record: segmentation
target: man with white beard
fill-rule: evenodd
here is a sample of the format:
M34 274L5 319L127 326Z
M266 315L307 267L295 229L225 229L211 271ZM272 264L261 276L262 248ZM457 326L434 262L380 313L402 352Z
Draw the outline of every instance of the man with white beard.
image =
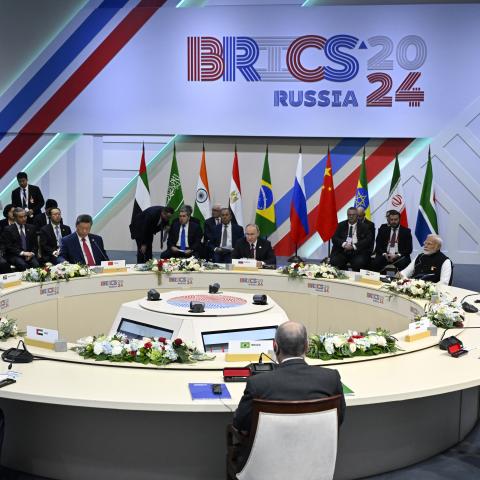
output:
M400 272L400 276L404 278L418 278L445 285L449 285L452 273L452 264L450 259L440 251L442 244L442 239L437 235L431 234L424 240L423 250L405 269Z

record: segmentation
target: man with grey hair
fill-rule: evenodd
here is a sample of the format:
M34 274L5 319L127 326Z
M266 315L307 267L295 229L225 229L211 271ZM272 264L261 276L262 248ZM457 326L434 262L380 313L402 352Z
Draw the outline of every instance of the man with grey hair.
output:
M232 254L232 258L252 258L257 260L257 266L261 267L265 265L276 265L276 257L272 248L271 243L267 240L259 237L260 232L259 227L255 224L248 224L245 228L245 237L240 239L236 243Z
M345 402L342 385L338 371L317 366L309 366L305 361L305 355L308 349L308 340L305 326L297 322L289 321L280 325L277 330L274 342L274 349L279 365L274 371L249 377L243 396L234 415L233 424L238 430L248 432L250 429L252 409L252 400L256 398L274 400L309 400L333 396L338 394L342 395L341 407L339 411L339 425L344 420Z
M185 206L179 209L178 222L173 223L170 230L167 245L167 250L162 254L162 258L178 257L178 258L194 256L198 257L201 250L201 241L203 234L200 226L198 223L191 221L189 210Z
M400 276L404 278L416 278L446 285L450 284L452 273L452 264L450 259L440 251L442 246L442 239L437 235L431 234L424 240L423 250L405 269L400 272Z

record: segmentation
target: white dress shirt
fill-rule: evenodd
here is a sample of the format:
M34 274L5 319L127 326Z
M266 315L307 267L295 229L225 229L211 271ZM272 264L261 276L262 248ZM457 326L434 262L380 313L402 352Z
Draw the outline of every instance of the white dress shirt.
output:
M189 226L189 222L188 222L184 225L185 227L185 248L188 249L189 247L188 236ZM176 247L180 249L181 243L181 237L183 225L181 223L180 226L179 233Z
M347 234L347 241L345 241L342 245L343 249L349 243L351 243L353 247L354 250L356 250L357 236L357 223L353 224L348 223ZM348 236L348 232L350 228L351 225L352 229L352 234L351 241L348 241L349 237Z
M440 278L438 284L449 285L450 280L452 272L452 268L451 261L448 259L443 262L441 269ZM417 257L403 270L400 273L402 277L409 278L413 275L415 267L415 262L418 257Z
M225 226L222 222L221 225L221 229L220 244L220 248L223 248L231 250L233 249L232 240L232 226L231 222L226 225L227 229L227 240L226 245L223 245L223 235Z

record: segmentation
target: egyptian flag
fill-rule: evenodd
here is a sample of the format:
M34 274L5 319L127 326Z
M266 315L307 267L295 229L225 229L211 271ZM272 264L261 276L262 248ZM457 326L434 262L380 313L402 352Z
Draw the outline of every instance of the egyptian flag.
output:
M244 227L243 218L242 200L240 179L238 162L237 148L235 144L234 160L233 165L231 182L229 198L229 207L231 211L232 215L232 222Z

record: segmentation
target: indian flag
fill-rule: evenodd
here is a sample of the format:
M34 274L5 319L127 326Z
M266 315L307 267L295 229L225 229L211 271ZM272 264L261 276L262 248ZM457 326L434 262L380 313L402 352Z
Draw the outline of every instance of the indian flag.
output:
M143 211L151 206L151 200L150 196L148 178L145 159L145 154L144 143L142 149L142 153L137 181L135 197L132 214L130 227L132 236L133 235L132 226L134 222L135 217Z
M203 227L206 219L211 216L210 197L206 164L205 147L203 146L201 163L199 176L197 184L193 216L199 220L203 229Z

